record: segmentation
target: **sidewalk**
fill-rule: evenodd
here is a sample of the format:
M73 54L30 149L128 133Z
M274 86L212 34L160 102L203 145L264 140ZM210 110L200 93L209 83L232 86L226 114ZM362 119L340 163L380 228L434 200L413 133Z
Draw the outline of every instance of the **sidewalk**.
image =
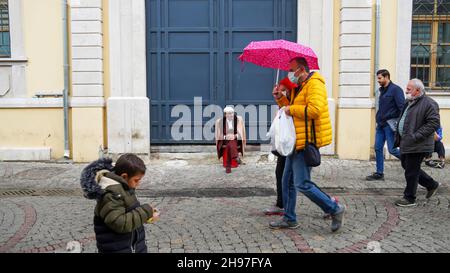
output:
M322 167L314 169L314 181L338 198L347 208L345 224L339 233L330 233L330 221L322 218L323 212L302 195L298 195L297 210L300 227L295 230L271 230L268 226L269 222L277 220L279 216L265 216L262 211L275 202L275 162L269 162L265 153L250 153L245 159L246 164L228 175L213 154L154 154L148 165L148 170L138 195L141 203L150 203L161 210L161 220L155 224L145 226L148 249L152 253L186 253L190 252L215 253L277 253L368 252L368 243L380 244L379 252L449 252L450 238L450 216L449 170L425 169L443 185L437 196L427 202L423 188L418 193L418 207L410 209L397 208L392 204L401 194L405 184L399 161L386 162L386 182L367 182L363 179L374 170L374 162L346 161L328 157L323 159ZM27 163L0 162L0 252L64 252L68 242L75 241L82 243L83 252L96 253L95 238L91 218L96 201L84 199L80 193L79 176L84 164Z
M224 169L213 153L186 153L182 154L170 153L153 154L148 165L148 170L141 184L141 190L152 191L160 191L190 189L221 189L230 188L235 189L248 188L275 189L275 171L276 161L269 162L268 153L252 152L244 159L245 165L233 170L232 174L226 174ZM387 161L385 165L385 181L370 182L365 181L365 177L375 171L375 162L342 160L331 157L324 157L321 166L312 170L313 180L322 188L346 190L395 189L403 189L405 185L404 175L399 161ZM65 189L79 189L79 178L82 170L87 164L30 163L14 162L0 162L0 189L48 189L52 188ZM443 188L448 188L450 181L450 168L441 169L435 169L424 166L424 170L442 184Z

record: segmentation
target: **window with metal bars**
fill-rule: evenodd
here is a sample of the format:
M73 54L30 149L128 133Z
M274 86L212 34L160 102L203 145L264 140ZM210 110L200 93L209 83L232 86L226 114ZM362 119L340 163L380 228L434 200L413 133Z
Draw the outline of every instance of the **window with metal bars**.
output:
M10 47L10 34L9 19L8 0L0 0L0 58L9 57L10 57L11 52Z
M412 38L411 67L411 77L421 79L427 88L436 91L446 91L450 92L450 0L413 0L413 7Z

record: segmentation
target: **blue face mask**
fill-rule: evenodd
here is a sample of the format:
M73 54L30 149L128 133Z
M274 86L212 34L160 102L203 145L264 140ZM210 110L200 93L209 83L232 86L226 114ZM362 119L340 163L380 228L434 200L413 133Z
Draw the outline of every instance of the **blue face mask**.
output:
M297 84L299 80L299 77L296 77L295 74L298 70L295 72L290 72L288 73L288 77L291 82L295 84Z

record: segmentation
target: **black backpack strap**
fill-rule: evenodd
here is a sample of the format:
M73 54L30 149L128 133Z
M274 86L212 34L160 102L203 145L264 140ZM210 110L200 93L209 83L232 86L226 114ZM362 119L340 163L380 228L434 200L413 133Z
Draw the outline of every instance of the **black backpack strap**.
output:
M306 144L309 144L308 127L308 122L307 109L307 105L305 108L305 130L306 140ZM314 143L317 147L317 142L315 126L315 120L312 120L311 133L312 136L314 141Z
M314 140L314 144L317 146L316 130L315 129L315 120L312 120L312 126L311 131L313 132L311 132L313 136Z
M310 144L309 143L308 132L308 125L307 110L307 105L305 108L305 129L306 141L306 145Z

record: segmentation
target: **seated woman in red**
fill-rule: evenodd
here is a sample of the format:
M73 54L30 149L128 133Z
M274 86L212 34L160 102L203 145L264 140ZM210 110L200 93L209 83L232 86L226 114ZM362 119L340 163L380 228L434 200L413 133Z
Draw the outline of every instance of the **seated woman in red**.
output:
M243 118L237 115L232 107L226 107L224 110L224 118L218 119L215 125L215 134L218 159L223 158L223 164L226 169L226 173L231 173L231 168L236 168L241 162L240 154L244 156L246 141L246 137L245 126Z

